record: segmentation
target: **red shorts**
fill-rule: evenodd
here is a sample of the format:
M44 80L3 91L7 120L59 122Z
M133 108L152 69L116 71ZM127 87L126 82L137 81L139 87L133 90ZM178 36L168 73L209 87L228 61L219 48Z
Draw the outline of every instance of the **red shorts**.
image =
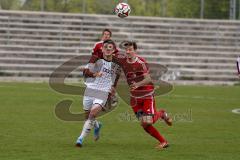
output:
M146 115L150 115L154 116L157 111L156 112L155 100L153 95L149 96L148 96L140 98L131 97L130 103L134 112L135 112L135 113L138 118L140 113L140 115L142 114Z

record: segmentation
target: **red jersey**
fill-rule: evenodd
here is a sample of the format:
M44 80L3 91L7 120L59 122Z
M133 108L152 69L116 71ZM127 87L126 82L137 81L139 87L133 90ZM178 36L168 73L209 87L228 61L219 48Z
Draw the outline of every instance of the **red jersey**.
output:
M100 41L96 43L95 43L94 47L92 51L92 56L98 57L99 59L103 59L103 54L102 50L103 44L104 41ZM118 49L116 49L114 53L115 54L119 53L118 52ZM91 63L91 61L88 62Z
M94 47L92 51L92 55L88 63L94 63L98 60L100 59L104 59L103 56L102 48L103 46L103 42L105 41L100 41L96 43L95 43ZM95 74L88 69L86 69L83 71L83 75L86 77L93 77L93 74ZM121 70L120 70L117 76L117 78L115 78L114 85L112 85L116 87L118 80L120 76ZM118 53L118 49L116 48L114 52L114 55L117 55Z
M120 65L124 73L127 80L128 85L130 85L135 82L135 83L139 82L143 80L145 75L148 74L149 74L149 68L147 63L144 58L137 56L134 62L129 62L126 56L122 54L117 54L119 55L114 56L114 61L119 65ZM129 91L131 92L131 96L136 97L144 97L150 95L152 95L154 91L154 87L153 83L149 83L145 85L137 88L137 89Z
M99 57L100 59L103 58L102 48L103 46L103 41L98 41L100 42L95 43L94 47L92 51L92 55L95 56Z

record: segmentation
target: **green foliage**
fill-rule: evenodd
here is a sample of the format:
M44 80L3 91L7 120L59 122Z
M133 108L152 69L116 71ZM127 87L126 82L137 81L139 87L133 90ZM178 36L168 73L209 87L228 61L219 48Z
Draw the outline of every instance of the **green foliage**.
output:
M160 7L161 9L160 1L156 0L147 0L149 1L143 0L130 0L132 1L128 1L129 5L130 5L132 10L131 15L146 16L161 16L161 11Z
M168 1L167 10L167 15L170 17L189 18L199 18L200 16L200 5L199 0L170 0Z
M26 0L26 1L22 7L22 10L39 11L41 10L41 7L40 0L36 1L37 0Z
M114 1L110 0L97 0L99 1L93 0L89 0L85 2L87 3L86 4L87 8L86 13L91 13L106 14L113 14L115 3L114 5Z
M0 9L3 8L1 9L11 10L15 10L20 9L20 1L18 0L1 0L0 3Z
M146 8L146 2L143 0L133 0L128 2L131 7L131 15L142 15L147 14L148 10Z
M21 8L20 4L20 0L1 0L0 3L2 9L18 9L35 11L39 11L42 9L41 2L44 2L44 11L57 12L82 13L99 14L113 14L113 10L115 6L119 1L117 0L26 0L25 4ZM130 0L126 1L122 1L130 4L132 10L131 15L144 16L172 17L185 18L200 18L201 0ZM204 18L211 19L229 19L229 0L205 0L204 11ZM237 17L239 17L239 7L238 7L240 0L237 0Z
M205 16L206 18L215 19L228 19L229 17L229 0L205 0Z

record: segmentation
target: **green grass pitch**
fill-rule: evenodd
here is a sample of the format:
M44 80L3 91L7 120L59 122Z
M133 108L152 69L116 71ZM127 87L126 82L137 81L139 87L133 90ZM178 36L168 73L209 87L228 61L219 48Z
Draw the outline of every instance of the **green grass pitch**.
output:
M171 145L168 149L161 151L155 149L156 140L146 134L134 117L130 108L121 100L120 105L112 112L98 119L104 124L101 133L101 138L98 142L94 142L92 134L86 139L83 148L77 148L73 145L82 128L83 122L67 122L60 120L55 116L54 111L55 105L63 99L72 99L74 102L71 111L75 113L82 111L82 97L60 94L49 88L48 84L41 83L37 84L19 83L0 83L0 160L27 160L25 159L38 160L48 159L55 160L103 160L107 159L116 160L219 160L240 160L240 114L235 114L230 111L233 109L240 108L240 86L175 86L174 90L167 95L156 98L158 108L165 108L174 117L174 124L171 128L162 122L155 123L155 125L167 139Z

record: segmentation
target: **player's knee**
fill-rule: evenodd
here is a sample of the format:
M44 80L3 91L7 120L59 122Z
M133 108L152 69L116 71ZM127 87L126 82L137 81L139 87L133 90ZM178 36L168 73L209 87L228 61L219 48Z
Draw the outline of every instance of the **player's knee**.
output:
M96 115L97 117L97 112L96 112L93 110L91 110L88 116L88 119L95 119Z
M99 105L94 105L96 106L93 106L89 114L88 118L90 119L94 119L97 115L102 109L103 108Z
M140 120L141 118L141 125L144 127L150 125L154 124L153 123L153 117L150 115L143 115L145 116L141 116Z
M150 125L142 122L141 121L141 126L145 129Z

